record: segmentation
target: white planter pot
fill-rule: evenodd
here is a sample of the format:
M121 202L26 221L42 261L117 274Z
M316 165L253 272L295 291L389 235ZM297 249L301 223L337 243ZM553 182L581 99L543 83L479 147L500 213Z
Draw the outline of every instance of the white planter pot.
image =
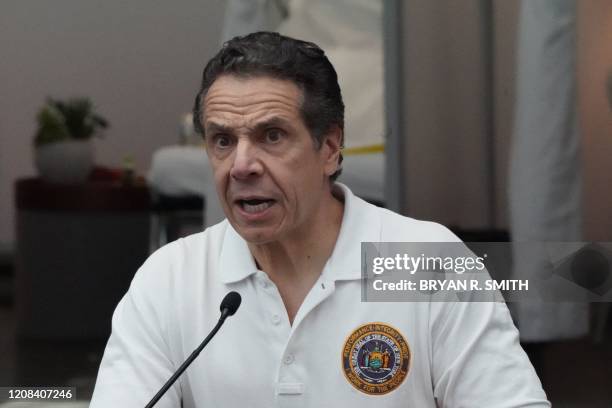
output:
M35 148L35 164L38 170L39 175L44 181L62 184L79 184L86 181L93 167L93 146L90 140L83 141L69 140L42 145Z

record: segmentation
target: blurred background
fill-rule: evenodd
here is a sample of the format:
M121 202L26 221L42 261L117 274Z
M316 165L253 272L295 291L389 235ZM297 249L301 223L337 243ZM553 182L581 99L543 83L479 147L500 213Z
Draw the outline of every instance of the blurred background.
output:
M169 241L223 220L202 143L192 129L189 115L205 64L228 38L254 31L271 30L318 43L338 70L346 107L346 140L344 170L340 179L366 200L413 217L444 223L466 241L612 241L612 51L612 3L608 0L333 0L186 0L175 3L154 1L4 0L0 5L0 356L0 386L74 386L83 405L91 395L114 307L129 286L132 276L150 252ZM609 303L510 305L524 345L553 404L563 407L611 407L612 399L612 326ZM523 273L535 273L536 266L514 259Z

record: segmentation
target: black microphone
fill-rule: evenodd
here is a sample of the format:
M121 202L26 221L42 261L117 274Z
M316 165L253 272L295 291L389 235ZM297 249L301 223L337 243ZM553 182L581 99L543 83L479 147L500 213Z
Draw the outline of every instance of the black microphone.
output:
M225 320L226 317L234 315L241 303L241 297L239 293L232 291L225 296L221 303L220 307L221 315L222 313L221 319Z
M215 335L221 327L227 317L235 314L241 303L241 297L239 293L232 291L225 296L221 303L220 307L221 315L216 325L206 338L169 379L152 399L144 408L150 408L154 406L186 369L197 357L203 349Z

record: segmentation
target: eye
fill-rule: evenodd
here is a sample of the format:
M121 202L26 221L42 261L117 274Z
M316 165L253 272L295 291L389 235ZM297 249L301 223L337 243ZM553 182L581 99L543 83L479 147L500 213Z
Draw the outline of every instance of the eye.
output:
M231 144L231 138L226 134L215 134L212 139L213 147L223 149L229 147Z
M276 128L273 128L266 130L265 138L266 142L271 143L276 143L280 142L285 134L281 129Z

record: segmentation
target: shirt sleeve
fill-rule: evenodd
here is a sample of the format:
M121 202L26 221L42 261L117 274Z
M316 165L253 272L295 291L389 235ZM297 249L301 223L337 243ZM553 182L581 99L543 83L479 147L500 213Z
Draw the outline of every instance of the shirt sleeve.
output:
M168 283L166 278L169 274L170 264L167 260L167 246L151 256L137 272L128 291L115 309L112 320L112 332L107 344L98 374L90 408L127 407L144 407L171 376L175 370L175 364L171 361L167 336ZM180 406L180 387L178 382L173 385L156 405L156 407L175 408Z
M493 302L450 302L433 304L432 309L436 309L437 318L433 320L430 328L432 339L432 365L434 396L439 407L470 408L550 407L540 382L526 354L520 346L518 332L513 323L505 303Z

